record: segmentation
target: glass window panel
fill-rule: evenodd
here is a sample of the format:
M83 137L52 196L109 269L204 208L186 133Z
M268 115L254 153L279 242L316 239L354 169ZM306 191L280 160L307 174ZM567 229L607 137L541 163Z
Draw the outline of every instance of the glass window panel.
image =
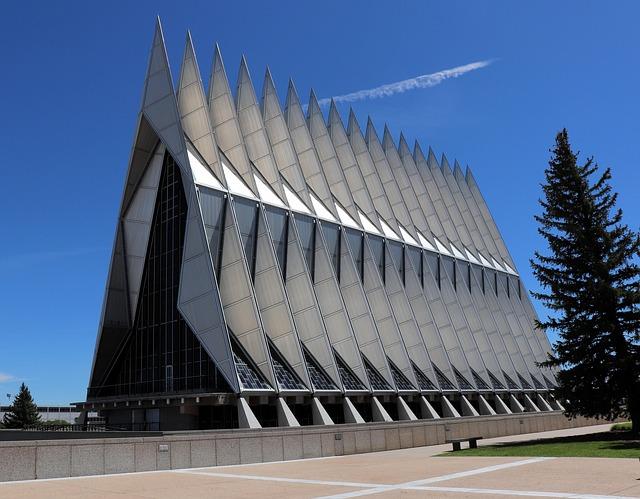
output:
M489 386L484 380L475 370L471 369L472 375L476 384L477 388L483 390L490 390Z
M388 241L388 245L392 258L401 280L404 285L404 244L394 241Z
M432 363L433 368L438 382L442 390L456 390L456 387L452 383L436 365Z
M519 387L512 378L510 378L503 370L503 375L507 383L507 387L510 389L517 390L519 389Z
M363 279L364 249L363 237L363 233L358 230L347 228L346 233L347 238L356 267L362 281Z
M313 218L300 214L296 214L294 220L295 220L307 266L313 282L314 273L315 255L315 234L316 224Z
M288 241L288 214L284 210L270 206L265 206L265 213L276 255L283 276L286 280L286 265Z
M306 388L299 378L273 345L269 344L270 353L273 363L274 371L278 384L282 390L306 390Z
M453 368L455 377L461 390L474 390L474 388L464 376L454 367Z
M364 363L366 372L372 389L375 390L385 391L392 390L391 386L388 383L385 379L373 366L367 359L363 356Z
M455 290L456 288L456 268L455 261L452 257L442 256L442 262L451 281Z
M411 391L415 391L416 389L398 367L389 359L387 359L389 364L394 381L398 390Z
M494 389L498 390L502 390L505 389L504 385L500 382L494 374L489 371L488 372L489 376Z
M327 247L328 252L337 278L339 283L340 275L340 264L341 242L340 227L334 223L322 222L321 226Z
M369 244L380 275L382 281L385 282L385 253L384 246L385 242L381 237L373 236L369 236Z
M483 268L481 266L477 265L472 265L471 268L475 280L480 287L483 293L485 293L484 272Z
M518 372L518 377L521 384L524 389L532 389L532 388L529 382L519 373Z
M437 390L436 386L432 383L430 379L425 375L423 371L418 368L413 362L412 364L413 368L421 390L428 391Z
M127 338L107 377L100 385L89 387L88 398L172 393L227 392L231 390L177 309L177 301L187 214L187 204L179 170L171 156L166 153L156 201L146 260L141 282L140 295L134 321ZM220 219L213 207L210 211L212 224Z
M414 270L415 270L421 285L424 286L423 269L423 264L422 251L418 248L411 246L407 246L407 250L413 266Z
M256 247L258 223L258 204L254 201L248 200L241 198L235 198L234 200L239 229L246 259L249 266L250 273L253 279L255 270Z
M365 386L361 382L335 350L334 351L334 356L336 360L338 371L341 379L346 390L366 390Z
M200 189L200 201L205 228L209 244L210 250L216 273L216 276L219 280L219 271L222 255L223 239L227 197L224 193L206 188Z
M440 258L438 254L432 252L426 251L425 254L426 260L437 283L438 287L440 287L440 274L441 276L440 267Z
M331 379L319 365L313 356L303 346L303 352L309 375L312 385L315 390L337 390L337 388Z

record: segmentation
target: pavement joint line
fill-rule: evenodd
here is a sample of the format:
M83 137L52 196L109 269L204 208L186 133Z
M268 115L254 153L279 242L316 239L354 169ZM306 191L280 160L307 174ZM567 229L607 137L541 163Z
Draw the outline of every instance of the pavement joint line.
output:
M504 469L532 464L548 460L555 459L551 457L534 458L485 467L444 475L392 485L384 485L369 489L322 497L321 499L344 499L382 493L391 490L397 490L444 481L497 471Z
M309 484L324 485L341 486L359 488L367 488L388 487L393 485L354 482L332 481L297 478L278 477L272 476L247 475L241 474L223 473L185 470L172 470L172 472L188 474L192 474L215 477L244 479L251 480L270 481Z
M413 486L404 488L404 490L411 490L456 493L475 494L489 495L493 496L498 495L536 497L556 498L563 499L629 499L630 496L605 495L557 492L515 490L499 489L471 488L457 487L422 486Z

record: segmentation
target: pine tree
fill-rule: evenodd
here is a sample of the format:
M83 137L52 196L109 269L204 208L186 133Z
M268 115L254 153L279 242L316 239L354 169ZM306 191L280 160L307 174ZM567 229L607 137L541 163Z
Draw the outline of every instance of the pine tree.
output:
M539 200L544 212L535 218L540 225L538 231L546 239L550 251L547 256L537 252L531 262L534 272L544 291L532 294L553 311L548 320L538 323L543 329L557 331L559 338L554 344L554 352L543 366L559 368L557 396L567 401L566 412L569 417L579 415L610 420L619 417L631 417L634 434L640 433L640 268L636 262L640 252L640 236L622 223L622 211L616 207L617 195L610 186L611 172L608 168L600 175L592 157L582 165L578 165L578 155L572 152L566 129L558 133L543 185L544 200Z
M9 411L5 413L2 423L5 428L10 429L20 429L40 422L40 416L37 409L30 392L26 385L22 383L18 394L15 398L11 406Z

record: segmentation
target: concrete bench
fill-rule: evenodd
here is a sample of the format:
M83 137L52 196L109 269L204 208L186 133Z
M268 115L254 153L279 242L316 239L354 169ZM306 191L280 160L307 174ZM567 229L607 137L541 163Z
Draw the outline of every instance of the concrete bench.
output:
M461 450L461 442L468 441L469 443L469 448L477 448L477 441L484 437L479 436L477 437L468 437L456 439L446 439L444 443L452 443L453 447L453 451L457 451Z

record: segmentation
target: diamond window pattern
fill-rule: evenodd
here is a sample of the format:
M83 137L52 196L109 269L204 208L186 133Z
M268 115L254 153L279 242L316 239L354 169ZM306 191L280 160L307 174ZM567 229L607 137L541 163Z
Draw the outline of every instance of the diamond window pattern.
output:
M545 389L545 387L540 381L540 380L535 377L536 376L531 375L534 385L536 389Z
M366 388L357 377L346 364L334 349L334 355L336 359L338 371L344 387L347 390L366 390Z
M456 377L456 379L461 390L476 390L463 375L454 367L453 366L454 373Z
M415 391L416 389L398 367L389 359L387 359L390 366L391 372L395 383L398 390Z
M514 390L518 390L521 388L515 383L516 382L512 379L503 371L503 375L507 383L507 387L510 389Z
M269 348L273 363L274 370L277 382L281 389L286 390L307 390L304 385L282 357L274 346L270 344Z
M504 385L489 371L488 372L493 388L497 390L501 390L505 389Z
M271 389L270 386L258 371L247 358L239 345L234 341L232 341L232 346L235 364L239 379L241 384L244 389Z
M518 377L521 384L524 389L532 389L532 387L522 375L518 373Z
M442 372L436 365L432 363L433 368L438 382L442 390L456 390L456 388L446 376Z
M488 390L492 389L490 387L484 380L475 370L471 369L472 375L473 377L477 387L481 390Z
M432 383L430 379L419 369L417 367L413 362L412 364L413 368L421 390L426 391L432 391L437 390L436 386Z
M374 390L388 391L392 390L392 389L385 379L370 363L367 359L363 356L364 363L366 372L372 388Z
M307 350L303 349L304 358L307 365L309 375L312 385L315 390L338 390L338 389L333 382Z

